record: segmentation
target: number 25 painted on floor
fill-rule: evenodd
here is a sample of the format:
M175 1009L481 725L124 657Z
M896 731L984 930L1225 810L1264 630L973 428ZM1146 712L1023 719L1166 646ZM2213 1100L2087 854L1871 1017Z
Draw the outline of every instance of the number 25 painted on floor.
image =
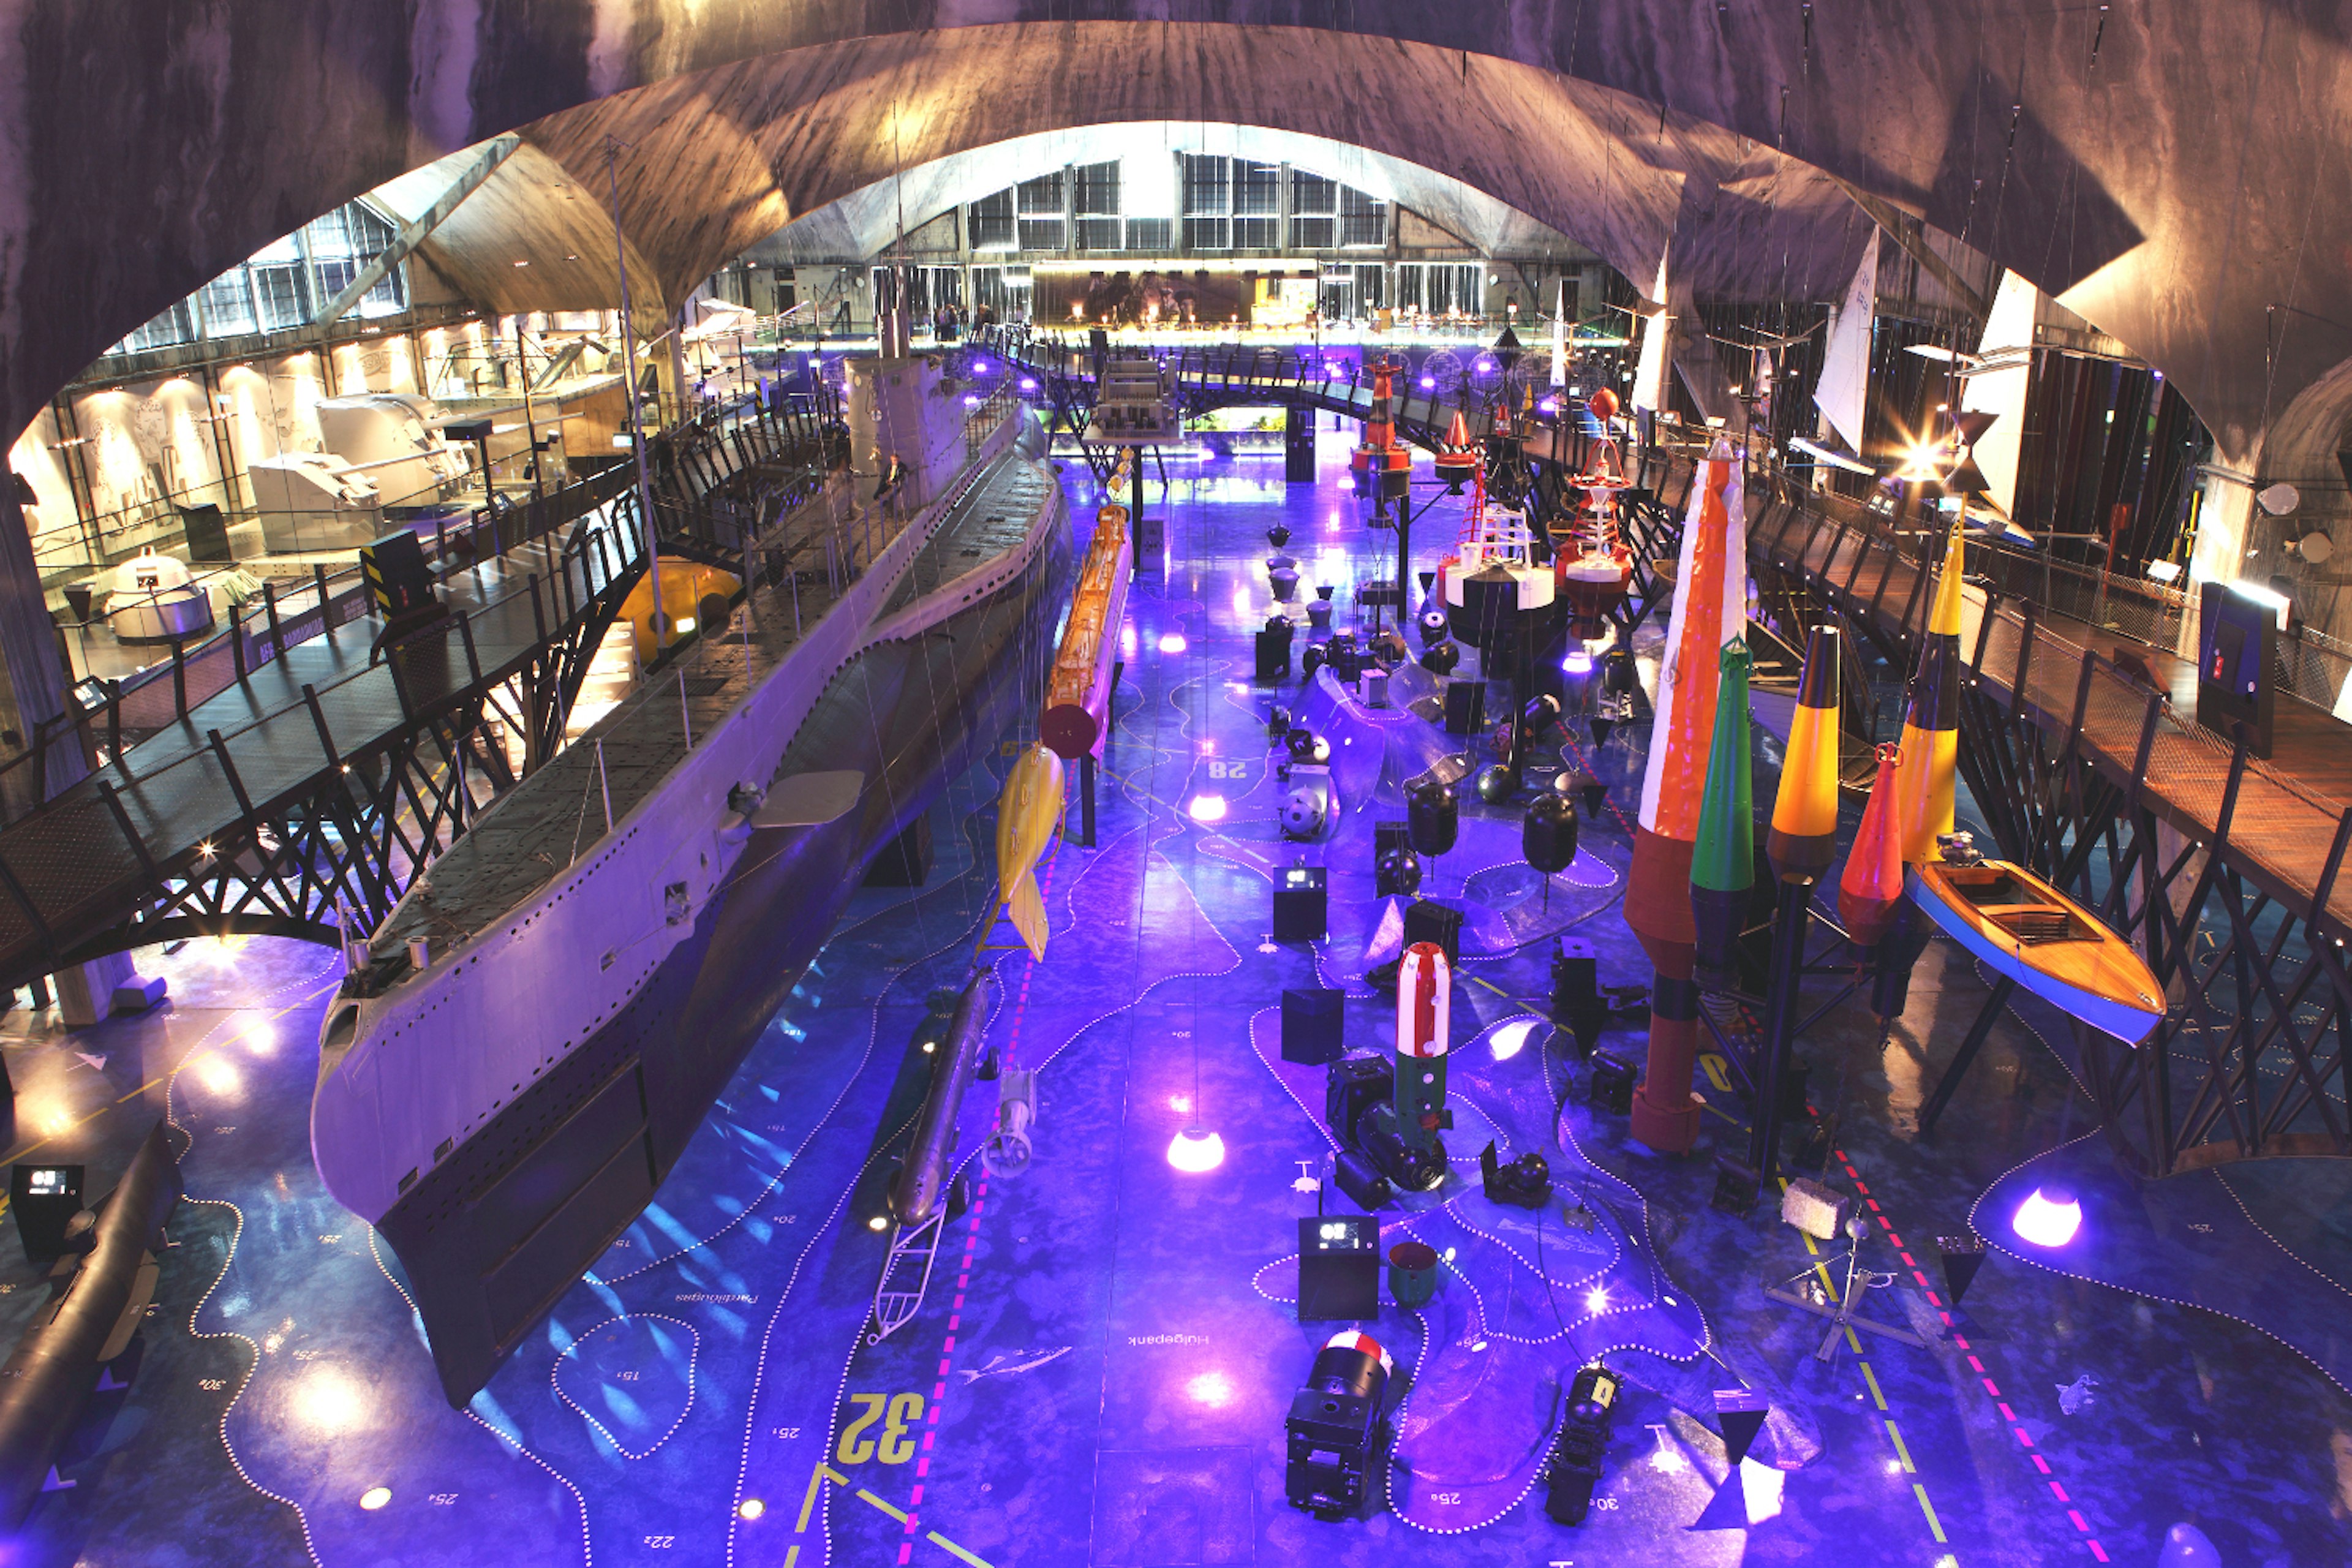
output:
M908 1391L890 1397L877 1394L852 1394L849 1402L864 1409L844 1427L835 1453L838 1462L850 1465L862 1464L876 1458L888 1465L904 1465L915 1456L916 1445L910 1428L922 1418L926 1408L923 1395ZM878 1419L883 1422L878 1440L862 1436Z

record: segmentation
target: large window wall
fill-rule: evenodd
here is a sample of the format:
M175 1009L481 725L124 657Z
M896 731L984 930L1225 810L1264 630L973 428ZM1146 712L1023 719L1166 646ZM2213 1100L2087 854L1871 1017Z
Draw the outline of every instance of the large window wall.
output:
M214 339L289 330L304 325L354 281L363 268L390 248L397 234L397 224L363 201L353 201L275 242L158 315L109 351L110 354L127 354ZM407 309L408 297L402 268L394 267L360 299L352 312L364 319L395 315Z
M1483 270L1479 265L1453 263L1400 263L1396 268L1396 308L1433 317L1483 315L1485 292Z
M1263 251L1320 252L1384 249L1390 237L1389 204L1328 176L1293 166L1221 155L1171 153L1172 170L1137 169L1114 161L1069 167L981 197L964 208L972 250L1167 256Z

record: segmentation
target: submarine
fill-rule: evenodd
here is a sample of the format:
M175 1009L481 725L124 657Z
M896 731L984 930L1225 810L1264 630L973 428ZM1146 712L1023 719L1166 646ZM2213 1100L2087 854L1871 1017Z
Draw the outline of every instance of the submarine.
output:
M832 497L812 503L825 546L738 610L755 629L705 636L489 809L409 889L367 942L366 976L327 1010L311 1117L312 1155L328 1189L389 1244L407 1278L446 1397L460 1406L647 1205L872 867L1037 698L1023 686L1024 654L1044 643L1066 596L1072 553L1067 510L1034 416L1018 405L986 429L925 360L861 363L849 401L852 429L905 462L899 531L864 525L872 557L860 573L837 570L851 540Z

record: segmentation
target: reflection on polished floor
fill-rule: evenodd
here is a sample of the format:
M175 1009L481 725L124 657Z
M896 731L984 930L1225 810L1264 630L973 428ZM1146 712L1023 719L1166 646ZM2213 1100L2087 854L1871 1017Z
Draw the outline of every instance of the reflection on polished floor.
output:
M1739 1103L1713 1081L1698 1153L1669 1160L1634 1145L1543 1014L1554 935L1593 942L1603 984L1646 982L1649 968L1618 915L1628 842L1609 809L1585 820L1581 852L1546 889L1519 861L1518 809L1474 805L1422 890L1473 907L1453 1001L1453 1179L1381 1215L1383 1247L1407 1231L1446 1258L1434 1300L1357 1324L1391 1352L1395 1450L1365 1518L1318 1521L1284 1500L1285 1417L1332 1324L1296 1321L1297 1225L1327 1160L1320 1070L1282 1061L1276 1012L1285 987L1342 988L1349 1049L1386 1051L1392 1016L1367 984L1380 937L1370 836L1387 799L1349 799L1325 843L1285 843L1265 716L1304 693L1253 682L1250 636L1268 613L1264 531L1285 521L1307 583L1334 583L1340 624L1359 616L1349 584L1394 539L1367 531L1333 461L1317 485L1283 485L1274 459L1185 464L1147 489L1184 565L1138 584L1094 847L1065 837L1043 874L1053 939L1041 963L991 922L997 760L954 784L934 817L940 863L924 889L862 890L794 999L776 1018L656 1203L465 1411L444 1403L391 1253L320 1191L306 1139L318 1025L340 973L331 951L272 941L198 942L142 961L173 983L167 1009L68 1036L47 1016L8 1020L16 1156L88 1161L98 1186L158 1113L180 1131L186 1190L132 1388L99 1396L13 1564L622 1563L1100 1565L1465 1563L2154 1563L2169 1526L2192 1523L2232 1567L2352 1559L2352 1407L2341 1337L2352 1261L2338 1192L2281 1161L2136 1188L2107 1171L2057 1021L2001 1026L1931 1139L1916 1116L1987 988L1958 948L1934 943L1887 1037L1858 1005L1832 1011L1801 1042L1815 1102L1838 1119L1827 1177L1869 1205L1870 1314L1927 1331L1926 1349L1870 1337L1814 1360L1822 1324L1762 1297L1813 1257L1766 1204L1743 1219L1710 1208L1713 1152L1746 1145ZM971 1205L946 1230L921 1313L878 1346L863 1336L886 1247L877 1216L890 1139L919 1097L930 994L959 983L976 942L1002 984L992 1038L1004 1065L1039 1073L1034 1164L1015 1179L985 1178L976 1158L995 1099L975 1094L963 1124ZM1998 1244L2038 1162L2072 1162L2085 1213L2081 1237L2042 1267L1997 1249L1952 1327L1933 1303L1936 1238L1976 1226ZM1570 1530L1546 1519L1539 1477L1568 1382L1595 1356L1625 1379L1590 1520ZM1271 939L1271 889L1300 854L1329 871L1330 931L1314 944ZM1545 1210L1499 1209L1479 1193L1476 1151L1545 1152L1559 1194ZM1713 1390L1748 1385L1774 1413L1737 1469L1714 1430ZM0 1250L0 1332L20 1330L41 1294L14 1245ZM1640 727L1589 754L1621 805L1640 786ZM1345 710L1330 724L1335 745L1377 747L1395 717ZM1223 1148L1210 1169L1181 1169L1171 1150L1188 1132ZM1415 537L1432 547L1454 526L1442 504ZM1604 1038L1638 1055L1638 1019Z

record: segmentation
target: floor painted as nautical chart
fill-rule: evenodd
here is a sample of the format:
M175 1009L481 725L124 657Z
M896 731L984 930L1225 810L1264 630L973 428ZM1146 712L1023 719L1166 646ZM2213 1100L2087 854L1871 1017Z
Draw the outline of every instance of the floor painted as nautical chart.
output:
M1093 848L1065 839L1045 873L1053 943L1038 964L991 922L993 776L959 780L935 819L940 860L925 889L864 891L650 1210L465 1411L446 1405L388 1251L321 1192L307 1148L316 1028L339 972L331 952L257 939L142 955L173 984L167 1008L73 1035L15 1012L0 1039L17 1088L11 1157L87 1160L98 1192L157 1116L181 1131L187 1192L129 1390L100 1394L6 1565L479 1564L1180 1568L1190 1565L1914 1563L2154 1563L2166 1528L2192 1521L2231 1568L2352 1561L2352 1410L2340 1325L2352 1321L2344 1167L2283 1162L2137 1189L2113 1174L2064 1059L2030 1028L2003 1025L1931 1141L1916 1115L1986 989L1947 945L1931 946L1891 1037L1849 1003L1802 1040L1816 1104L1840 1117L1830 1180L1865 1195L1880 1223L1864 1261L1894 1283L1866 1310L1937 1332L1927 1350L1869 1337L1816 1361L1821 1322L1764 1300L1759 1287L1808 1268L1808 1245L1765 1205L1743 1220L1711 1210L1712 1152L1746 1145L1740 1101L1715 1083L1698 1155L1658 1157L1583 1100L1587 1070L1541 1017L1553 934L1593 940L1606 984L1649 978L1617 910L1628 840L1612 810L1584 823L1584 852L1546 891L1518 860L1517 808L1475 807L1423 890L1474 910L1454 1003L1454 1182L1381 1215L1383 1246L1411 1233L1451 1256L1436 1301L1361 1323L1394 1357L1395 1446L1381 1505L1355 1521L1318 1521L1285 1503L1283 1416L1329 1325L1295 1320L1297 1225L1327 1158L1319 1071L1281 1063L1275 1007L1284 986L1343 986L1351 1050L1385 1050L1391 1029L1362 978L1382 910L1372 896L1370 831L1417 737L1398 714L1321 710L1348 799L1327 843L1282 842L1264 716L1304 689L1252 683L1249 635L1267 612L1264 530L1286 521L1307 583L1335 582L1342 625L1357 617L1347 583L1393 535L1367 532L1327 431L1322 481L1285 487L1278 458L1186 463L1147 499L1168 517L1177 571L1139 588ZM929 1060L909 1047L933 990L959 984L977 945L1002 982L995 1049L1041 1077L1035 1164L1015 1180L971 1179L971 1206L945 1231L922 1311L879 1346L862 1337L887 1238L866 1225ZM1994 1239L2050 1150L2086 1193L2084 1233L2061 1255L1994 1254L1954 1338L1927 1302L1937 1238L1977 1220ZM1536 1480L1567 1378L1596 1354L1629 1380L1591 1518L1572 1531L1547 1521ZM1269 941L1271 881L1301 853L1331 871L1330 935L1312 946ZM1549 1157L1559 1195L1537 1213L1487 1205L1475 1166L1487 1138ZM1711 1428L1711 1390L1746 1384L1773 1402L1766 1436L1735 1474ZM0 1226L0 1331L13 1336L38 1300L37 1276ZM1629 814L1643 744L1636 725L1591 758ZM1171 1141L1190 1127L1218 1135L1223 1163L1197 1174L1170 1164ZM994 1102L980 1085L961 1153L975 1156ZM1454 526L1443 502L1417 535L1432 545ZM1606 1038L1638 1058L1639 1020Z

